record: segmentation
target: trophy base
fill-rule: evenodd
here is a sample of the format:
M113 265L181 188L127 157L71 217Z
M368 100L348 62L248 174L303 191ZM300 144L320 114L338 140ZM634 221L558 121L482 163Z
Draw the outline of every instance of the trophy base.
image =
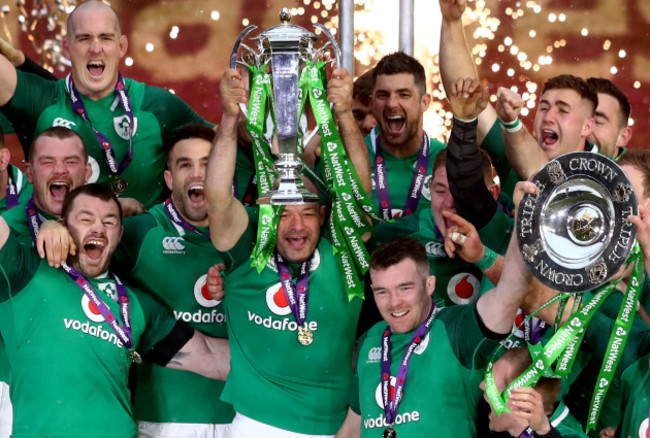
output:
M258 198L257 204L286 205L294 205L310 203L317 203L321 201L317 195L306 190L300 190L298 191L290 192L272 191Z

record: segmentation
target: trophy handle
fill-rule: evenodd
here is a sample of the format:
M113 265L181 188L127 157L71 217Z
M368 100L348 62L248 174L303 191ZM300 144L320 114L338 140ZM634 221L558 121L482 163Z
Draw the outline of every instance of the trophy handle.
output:
M254 25L250 25L243 29L240 33L233 47L230 57L230 69L237 69L237 64L242 62L238 61L239 50L242 45L249 50L252 50L244 44L242 44L247 35L258 27ZM241 110L246 117L247 115L247 108L245 104L241 103L239 105Z
M341 51L339 46L334 37L324 25L320 23L317 23L313 25L322 31L323 33L328 39L331 44L334 51L335 56L336 68L341 67Z

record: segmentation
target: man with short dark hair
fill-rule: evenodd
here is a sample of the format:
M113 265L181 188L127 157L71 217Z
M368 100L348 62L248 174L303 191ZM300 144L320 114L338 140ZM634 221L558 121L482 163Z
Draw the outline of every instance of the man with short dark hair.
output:
M0 329L5 339L11 369L11 396L14 408L14 435L82 437L136 436L137 428L132 418L127 387L128 371L132 361L139 363L142 356L161 365L195 372L217 379L224 379L229 369L229 354L226 340L209 338L175 321L166 309L145 294L126 286L107 269L122 233L120 204L110 190L98 183L79 187L68 194L62 208L62 219L78 250L57 270L39 258L31 247L19 243L4 220L0 218L0 265L6 275L0 285ZM44 379L43 372L45 368L56 370Z
M372 113L378 124L366 138L372 168L373 184L373 204L385 220L401 216L406 216L421 210L426 210L430 205L430 195L428 187L433 161L440 150L444 149L444 144L428 137L423 128L423 115L431 101L431 97L426 91L426 77L424 69L418 60L402 52L397 52L384 56L373 70L374 84L372 98Z
M111 186L115 192L129 198L134 198L147 208L162 200L165 155L161 145L174 129L192 122L206 123L180 99L167 91L122 77L119 72L120 60L125 56L128 45L126 36L122 34L117 14L108 4L95 0L80 3L68 17L67 43L73 72L65 79L52 81L19 71L5 58L0 56L0 103L2 110L14 127L25 150L38 133L51 126L63 126L78 131L87 146L93 171L92 180Z
M351 406L345 424L339 432L339 436L358 436L360 428L362 437L379 436L383 431L385 437L398 436L438 436L473 437L475 433L476 408L481 397L478 386L482 377L482 369L491 351L510 331L521 299L524 295L530 275L523 264L515 238L510 241L504 268L510 275L504 276L496 287L482 295L474 305L446 307L437 311L431 296L435 286L435 277L429 275L429 267L424 246L413 238L397 238L385 243L373 253L370 263L371 285L376 304L384 320L370 329L360 341L357 367L358 393L352 395Z
M619 157L625 151L625 147L632 138L632 129L628 124L631 110L629 100L621 90L611 81L605 78L589 77L586 82L597 92L598 98L598 106L595 113L595 126L588 140L597 145L600 153L615 158Z
M377 121L372 114L371 109L373 86L373 70L371 69L360 76L354 81L352 111L355 119L363 136L369 135L372 129L377 125Z

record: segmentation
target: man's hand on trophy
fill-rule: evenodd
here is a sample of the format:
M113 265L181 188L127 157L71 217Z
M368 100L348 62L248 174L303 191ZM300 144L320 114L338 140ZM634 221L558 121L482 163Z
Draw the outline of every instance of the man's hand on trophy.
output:
M351 115L353 98L353 82L351 74L345 68L337 68L332 71L332 76L328 83L328 101L333 104L333 114L337 117L349 112Z
M500 87L497 92L497 99L495 107L499 118L506 123L510 123L517 119L524 104L522 97L517 93L505 87Z
M637 226L637 239L641 247L644 259L645 260L650 260L650 212L644 205L639 205L639 215L632 215L628 216L628 220Z
M238 116L240 112L239 104L242 103L246 104L248 99L245 85L242 79L240 71L229 69L224 72L220 82L220 94L224 116Z
M467 120L474 120L487 106L489 97L487 85L482 84L478 78L458 78L451 86L450 92L448 97L453 115L458 119Z

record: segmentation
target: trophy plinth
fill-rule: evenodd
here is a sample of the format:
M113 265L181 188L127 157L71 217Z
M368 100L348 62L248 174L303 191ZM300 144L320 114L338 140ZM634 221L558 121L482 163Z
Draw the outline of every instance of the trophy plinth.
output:
M637 199L631 183L620 167L608 157L588 152L576 152L563 155L551 161L534 176L533 181L540 191L537 195L525 194L518 209L516 229L519 246L526 266L536 278L549 287L564 292L582 292L599 287L611 279L625 264L634 244L636 236L636 227L626 219L628 215L638 214Z
M236 68L237 63L250 66L253 62L258 69L270 65L273 99L272 107L275 117L275 128L279 149L279 159L272 166L279 175L279 185L267 193L263 193L258 199L258 203L275 205L298 204L318 201L318 196L304 189L298 187L300 171L302 165L298 155L300 131L304 140L311 137L301 132L299 124L300 114L300 95L299 78L306 61L314 62L322 57L327 47L334 51L337 62L340 57L336 43L330 33L321 26L317 25L330 40L319 48L314 47L319 37L303 28L289 23L291 16L287 8L283 8L280 14L281 24L269 28L250 40L256 42L256 50L242 42L256 27L248 26L239 36L231 54L231 68ZM271 138L266 138L266 144L272 144ZM240 48L245 50L240 56Z

